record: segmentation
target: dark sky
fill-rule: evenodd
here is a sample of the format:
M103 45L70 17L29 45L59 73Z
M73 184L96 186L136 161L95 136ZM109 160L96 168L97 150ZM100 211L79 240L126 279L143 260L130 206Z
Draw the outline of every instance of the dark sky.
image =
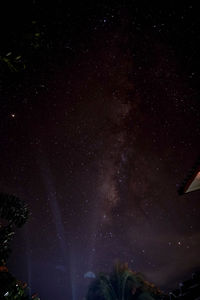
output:
M1 81L0 133L1 137L0 152L0 191L15 194L27 202L32 213L28 223L18 232L13 245L13 253L8 266L17 278L27 281L33 292L38 292L42 300L83 299L89 280L83 276L87 272L109 271L117 260L128 263L131 269L142 272L147 279L166 291L175 287L179 281L189 278L194 270L199 269L200 233L200 191L181 196L177 195L177 188L187 175L199 155L200 135L199 73L200 67L199 50L199 13L196 5L191 1L164 1L158 5L148 4L143 1L86 1L81 4L59 1L51 5L34 1L29 5L26 1L9 10L9 4L4 12L7 17L2 36L1 57L10 52L25 57L27 69L18 73L2 72ZM32 30L43 30L43 39L41 49L31 52L27 45Z

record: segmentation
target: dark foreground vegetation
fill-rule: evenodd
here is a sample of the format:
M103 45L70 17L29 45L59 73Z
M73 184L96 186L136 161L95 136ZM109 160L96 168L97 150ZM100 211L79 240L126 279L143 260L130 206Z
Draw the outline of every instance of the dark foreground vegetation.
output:
M113 272L112 270L111 274L100 273L97 278L90 286L88 292L86 299L89 300L114 300L118 299L123 300L135 300L133 299L143 300L164 299L165 295L157 288L152 284L145 280L142 274L134 272L129 269L127 264L119 264L119 263L114 266Z
M15 229L23 226L28 220L29 212L27 205L17 197L10 195L1 193L0 196L0 299L17 300L27 300L31 299L40 300L36 295L30 296L28 290L27 284L20 281L15 278L9 271L6 265L8 260L11 253L10 243L15 235Z

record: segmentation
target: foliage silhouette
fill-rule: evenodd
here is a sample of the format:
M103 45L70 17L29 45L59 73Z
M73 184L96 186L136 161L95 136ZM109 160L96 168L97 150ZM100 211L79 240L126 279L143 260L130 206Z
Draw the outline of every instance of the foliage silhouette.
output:
M15 227L21 228L26 222L30 213L26 204L16 196L0 193L0 300L14 300L27 300L31 299L40 300L36 295L30 296L27 284L20 281L15 278L8 270L6 266L7 261L11 252L10 243L15 233L14 231Z
M3 268L1 265L0 270L0 300L14 300L12 299L19 300L29 300L31 299L40 300L40 298L38 298L36 294L32 296L29 295L29 292L27 284L20 281L16 279L13 275L9 273L7 268L4 266Z
M141 300L145 300L162 299L163 295L161 291L152 284L144 280L143 276L139 273L134 272L129 269L127 264L123 264L117 263L114 267L114 269L111 274L100 273L97 278L93 281L89 287L88 294L87 292L86 300L134 300L136 299Z
M21 227L25 224L27 220L29 215L29 211L27 205L21 200L17 197L12 195L0 193L0 263L3 263L7 261L11 252L10 243L13 238L14 234L15 234L14 229L16 227L20 228Z

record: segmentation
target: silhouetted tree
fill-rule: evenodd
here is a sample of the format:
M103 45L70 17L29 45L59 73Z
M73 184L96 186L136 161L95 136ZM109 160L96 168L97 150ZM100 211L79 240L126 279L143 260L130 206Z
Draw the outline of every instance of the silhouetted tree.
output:
M39 300L41 299L37 297L37 294L30 296L28 288L27 283L22 282L16 279L13 275L9 273L8 269L4 266L3 268L1 265L0 270L0 300L29 300L33 299L35 300Z
M86 300L132 300L136 299L141 300L145 300L162 299L162 292L153 285L148 282L144 280L143 276L139 273L134 272L129 269L127 264L121 264L116 264L112 273L108 274L100 273L97 278L91 284L87 293Z
M0 265L5 263L9 257L9 256L11 252L10 246L10 242L12 239L15 233L14 231L15 227L21 228L27 221L29 215L29 211L27 205L21 200L18 197L11 195L0 193Z
M36 295L31 297L29 293L27 284L20 281L15 278L8 270L6 266L7 261L11 252L10 246L10 242L15 234L14 229L16 227L20 228L25 224L27 220L29 215L29 211L27 205L21 200L18 197L11 195L0 193L0 299L14 300L27 300L31 299L40 300Z

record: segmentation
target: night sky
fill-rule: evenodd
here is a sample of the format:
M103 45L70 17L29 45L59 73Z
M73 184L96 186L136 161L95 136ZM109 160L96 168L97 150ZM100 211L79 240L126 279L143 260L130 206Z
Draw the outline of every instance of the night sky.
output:
M14 194L29 204L31 215L26 225L18 231L13 244L13 252L9 262L9 269L17 278L28 282L32 292L37 292L42 300L83 299L90 280L83 275L90 270L96 274L100 271L109 272L116 261L128 262L131 269L141 272L152 282L165 291L171 290L182 280L190 278L192 272L200 268L200 201L200 191L179 196L177 190L195 162L200 153L200 110L199 43L200 36L199 11L193 1L160 1L160 5L148 4L143 1L83 1L82 4L59 1L49 4L34 1L29 4L18 4L10 11L8 6L4 12L7 16L1 35L1 55L12 50L23 56L23 39L35 23L44 28L44 46L38 55L29 56L30 67L17 73L11 72L1 76L0 138L0 191Z

